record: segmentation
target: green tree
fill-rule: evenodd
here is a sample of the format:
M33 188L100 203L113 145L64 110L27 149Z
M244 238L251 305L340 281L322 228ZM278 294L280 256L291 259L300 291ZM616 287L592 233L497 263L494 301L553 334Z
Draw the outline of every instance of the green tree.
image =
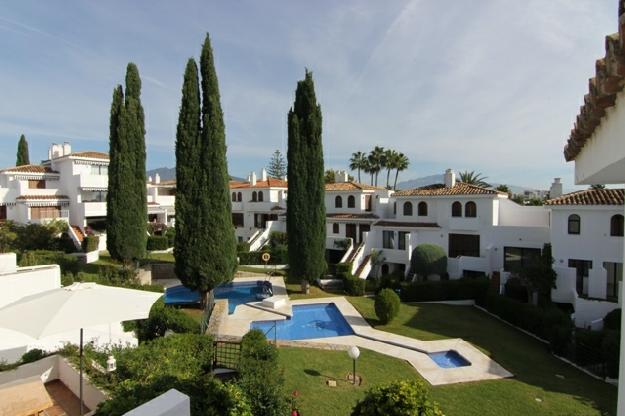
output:
M377 186L378 184L378 176L383 167L384 148L379 146L375 146L373 150L369 153L368 158L370 166L371 172L374 176L374 185Z
M141 82L138 70L135 64L129 62L126 73L126 95L119 84L114 91L110 119L110 141L109 190L107 194L107 248L114 259L129 263L145 257L147 234L147 200L145 160L145 137L144 114L140 98Z
M504 192L509 194L510 192L510 190L508 186L504 184L501 184L496 187L496 190L500 192Z
M545 244L540 255L532 259L524 266L513 271L522 281L528 292L528 297L533 303L537 303L544 305L551 302L551 289L556 287L556 282L557 274L553 268L554 261L552 254L551 244Z
M409 165L409 160L407 156L402 153L399 153L395 162L395 166L394 167L396 171L394 182L393 189L396 190L397 182L399 173L407 169Z
M16 162L16 166L26 165L30 164L29 155L29 150L27 141L24 135L22 134L19 139L17 153Z
M202 101L201 113L198 113L199 100L197 69L194 60L189 60L184 77L182 102L179 117L176 147L177 175L182 174L182 183L178 175L176 206L182 208L182 214L177 210L175 249L176 273L186 287L199 291L205 305L213 288L222 283L232 280L236 267L236 244L231 216L231 204L229 194L229 176L227 172L225 133L217 76L215 69L210 38L208 33L201 51L200 64Z
M437 403L432 400L425 384L420 381L413 381L401 380L384 385L375 387L366 392L365 397L356 404L351 413L351 416L443 416L443 412L440 409Z
M358 175L358 182L361 183L361 171L364 171L366 166L366 156L364 152L358 151L359 152L352 153L352 157L350 159L350 163L349 167L352 171L356 170Z
M287 233L289 237L288 252L290 276L295 279L314 281L326 272L325 251L326 225L325 205L324 166L322 142L322 118L321 109L316 100L312 73L306 71L304 80L298 82L293 106L288 113L288 188Z
M481 173L473 171L464 171L459 173L460 181L464 183L481 187L490 187L490 185L484 180L488 179L481 174Z
M390 173L393 168L394 170L397 163L398 153L394 150L390 149L386 149L383 154L381 162L383 168L386 169L386 188L389 189Z
M287 167L285 159L280 150L276 150L273 154L267 167L267 172L270 177L278 178L282 178L287 175Z

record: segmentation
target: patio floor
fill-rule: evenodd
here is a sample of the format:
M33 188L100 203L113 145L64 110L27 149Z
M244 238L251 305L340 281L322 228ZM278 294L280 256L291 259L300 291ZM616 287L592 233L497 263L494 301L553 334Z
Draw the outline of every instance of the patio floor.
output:
M59 380L55 380L45 384L45 387L54 404L54 406L44 410L43 415L48 416L80 416L80 403L79 398L74 395L65 385L64 383ZM85 414L91 411L85 405L84 410Z

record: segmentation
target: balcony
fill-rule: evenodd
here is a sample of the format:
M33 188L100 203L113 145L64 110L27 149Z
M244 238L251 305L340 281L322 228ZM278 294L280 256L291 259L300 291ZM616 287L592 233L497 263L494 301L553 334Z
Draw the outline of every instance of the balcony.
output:
M449 221L449 226L450 230L461 230L474 231L479 230L480 226L480 221L479 217L469 217L471 218L463 217L451 217Z
M46 213L42 213L35 217L31 217L30 223L39 224L45 224L53 221L58 220L64 221L69 223L69 210L62 210L54 212L51 211Z
M84 212L84 217L93 217L106 216L106 202L83 202Z
M82 188L87 188L108 189L108 175L99 175L81 174L79 181L79 186Z
M154 202L160 205L169 206L174 206L175 204L175 196L173 195L158 195L153 197Z

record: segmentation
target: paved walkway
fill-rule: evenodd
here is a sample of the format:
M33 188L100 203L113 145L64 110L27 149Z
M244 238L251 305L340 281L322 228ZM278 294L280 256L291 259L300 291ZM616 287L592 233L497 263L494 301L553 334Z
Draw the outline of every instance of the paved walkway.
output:
M289 345L313 347L337 348L355 345L375 351L389 356L406 360L432 385L437 385L512 377L513 375L471 344L461 339L451 339L432 341L423 341L374 329L366 321L348 300L342 297L304 299L289 301L290 305L296 305L322 303L334 303L341 312L353 330L355 335L293 341L288 341ZM275 313L248 305L239 305L232 315L222 316L218 325L217 336L222 337L240 337L248 332L252 321L267 320L282 320L288 318L281 313ZM440 368L426 353L445 351L455 350L472 364L468 366L453 368ZM283 279L275 276L272 280L275 295L287 297Z

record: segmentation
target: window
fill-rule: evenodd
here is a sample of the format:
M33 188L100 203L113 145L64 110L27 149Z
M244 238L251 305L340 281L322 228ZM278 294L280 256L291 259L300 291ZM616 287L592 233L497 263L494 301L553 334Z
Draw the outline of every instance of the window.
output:
M520 269L529 265L540 257L541 253L541 249L531 248L509 247L504 247L504 271L509 272L519 271Z
M469 217L473 218L476 217L476 211L477 211L475 202L471 201L470 201L465 204L465 217Z
M339 224L337 223L333 223L333 233L335 234L339 234L340 230L339 232Z
M448 250L450 259L461 256L478 257L480 256L480 235L460 234L449 234L449 245Z
M259 202L263 202L264 200L264 196L262 191L259 191L258 194L258 200Z
M368 211L372 211L372 196L370 195L365 195L365 210Z
M91 165L90 170L91 174L94 175L108 175L108 166L104 165Z
M575 259L568 259L568 267L576 269L576 287L578 295L583 296L587 296L588 292L588 286L585 282L589 275L589 270L592 269L592 261Z
M396 215L397 209L397 204L398 203L394 202L393 207L393 215Z
M576 214L573 214L568 217L568 234L578 235L580 234L581 224L580 216Z
M461 217L462 215L462 205L460 202L456 201L452 204L452 210L451 208L452 213L452 217Z
M232 194L232 202L236 202L237 199L236 194L234 191Z
M622 281L623 269L623 263L615 263L605 262L603 267L607 270L606 293L606 299L611 300L618 301L618 284Z
M237 202L242 202L242 194L243 193L239 192L237 194Z
M383 248L388 249L395 249L395 243L394 241L395 233L394 231L390 231L384 230L383 233Z
M244 225L244 217L243 213L232 213L232 221L234 226L237 227L243 227Z
M45 207L30 207L31 213L31 219L44 219L59 218L61 215L61 210L59 206L49 206Z
M398 249L401 250L406 250L406 236L410 233L406 231L399 231L398 234Z
M342 208L342 197L340 196L336 196L335 199L335 208Z
M418 207L418 216L427 216L428 214L428 207L427 203L422 201L423 202L419 202Z
M107 196L107 191L86 191L81 193L81 201L84 202L106 202Z
M6 205L2 205L1 207L0 205L0 221L5 221L7 218L7 207Z
M257 192L255 191L253 191L252 196L252 202L256 202L257 200Z
M31 189L44 189L46 188L46 184L45 180L29 180L28 183L28 188Z
M353 195L349 195L347 201L347 207L350 208L355 208L355 197Z
M610 235L613 236L618 236L622 237L624 234L624 216L619 214L612 216L610 222Z
M412 203L408 201L403 204L403 215L406 216L412 216L413 212L413 208Z

